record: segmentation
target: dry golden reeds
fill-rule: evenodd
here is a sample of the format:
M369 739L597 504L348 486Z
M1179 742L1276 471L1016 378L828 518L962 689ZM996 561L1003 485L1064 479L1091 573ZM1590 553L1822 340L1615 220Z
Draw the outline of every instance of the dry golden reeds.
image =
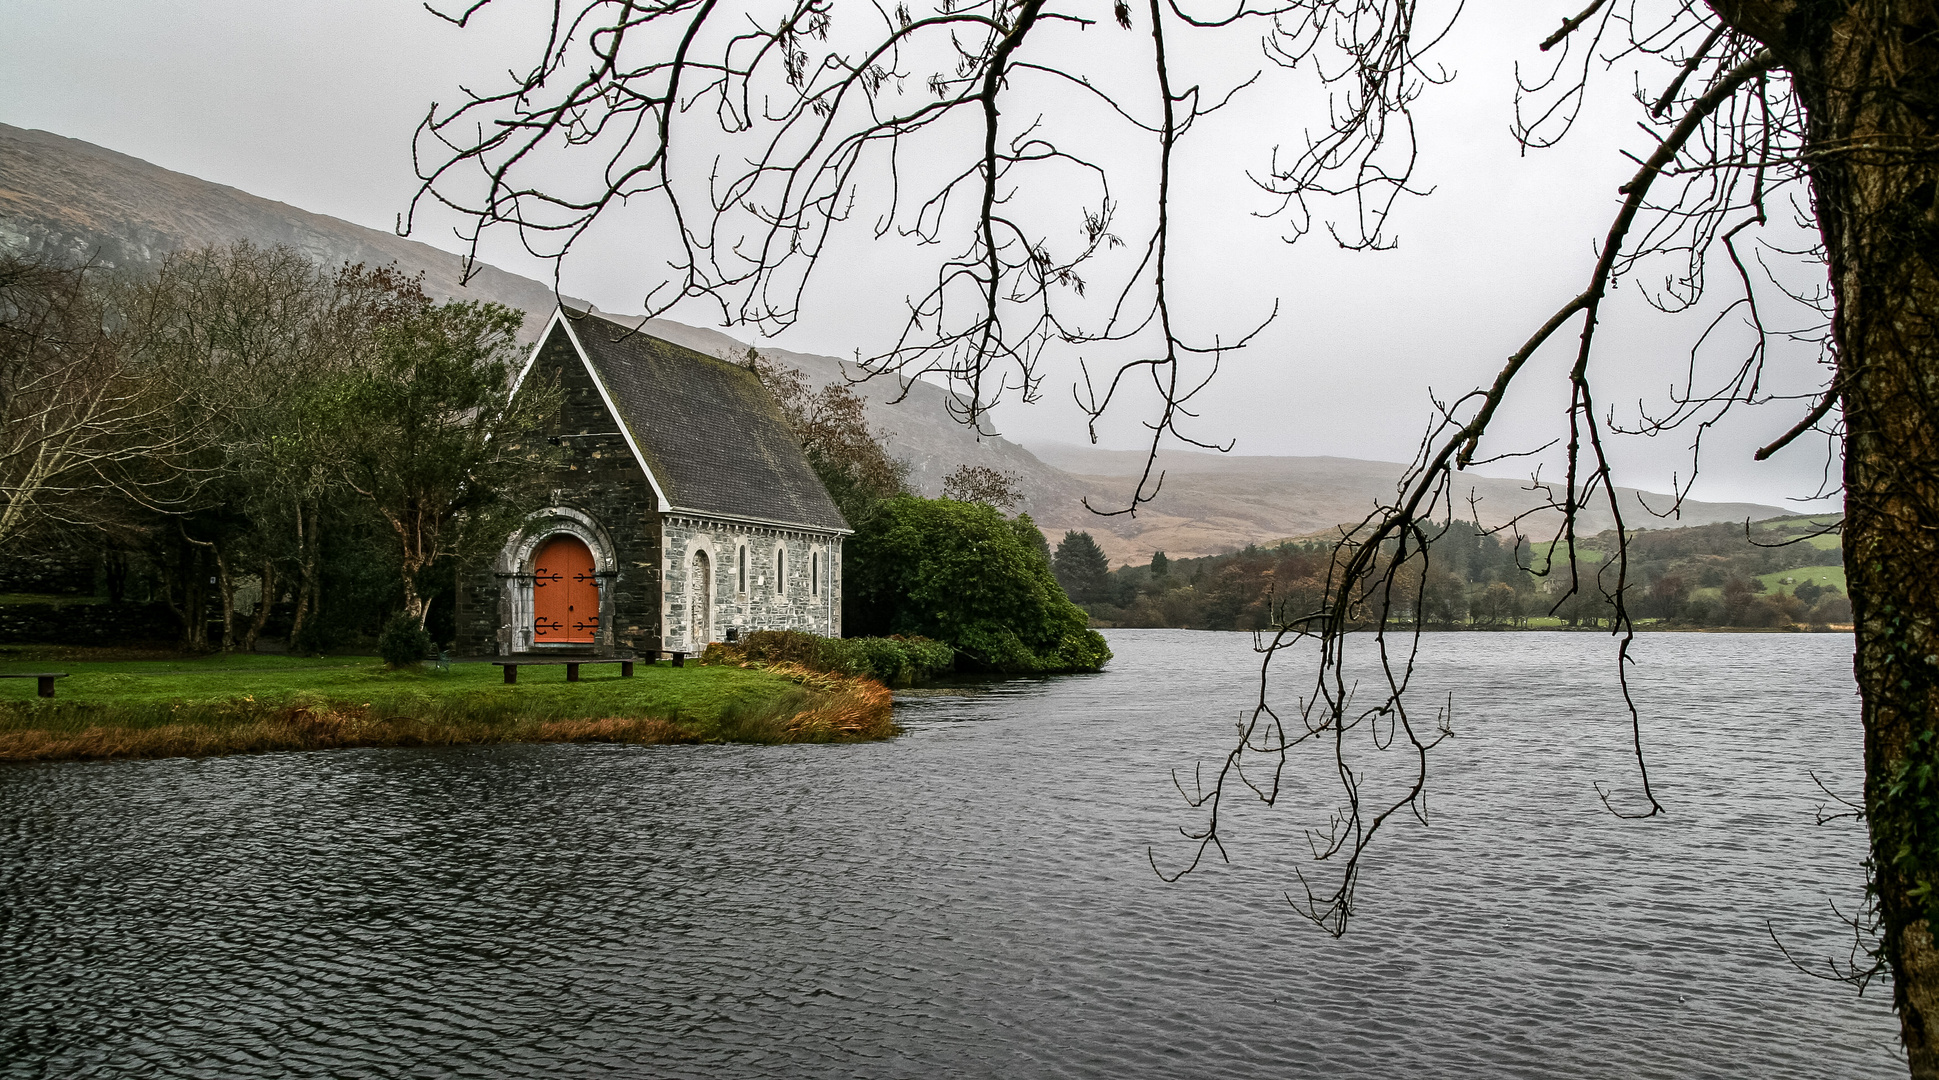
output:
M800 741L882 738L895 734L898 730L892 719L892 693L887 687L871 679L839 677L798 669L804 677L801 681L806 684L810 676L816 681L833 680L833 685L817 686L819 701L809 708L797 712L787 726L788 732ZM791 679L797 678L793 672L779 670L793 665L774 665L768 669Z

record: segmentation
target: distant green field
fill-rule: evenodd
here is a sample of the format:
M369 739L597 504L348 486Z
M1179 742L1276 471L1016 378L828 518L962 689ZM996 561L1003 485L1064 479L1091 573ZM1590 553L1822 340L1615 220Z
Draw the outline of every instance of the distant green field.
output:
M1762 530L1773 530L1781 527L1800 528L1808 532L1822 529L1838 521L1838 515L1808 515L1775 519L1756 523L1755 528ZM1839 550L1841 546L1841 537L1835 530L1803 539L1800 543L1822 550L1831 551Z
M1607 557L1607 553L1599 548L1590 547L1584 542L1579 540L1575 549L1575 557L1578 564L1592 564L1601 562ZM1533 566L1538 569L1545 565L1545 560L1551 558L1549 545L1545 543L1534 548L1530 561ZM1558 543L1553 546L1553 559L1555 567L1566 567L1569 557L1569 550L1566 544Z
M1844 567L1840 564L1801 567L1764 574L1757 576L1770 593L1792 593L1797 585L1810 581L1822 586L1827 585L1835 586L1840 592L1848 592Z

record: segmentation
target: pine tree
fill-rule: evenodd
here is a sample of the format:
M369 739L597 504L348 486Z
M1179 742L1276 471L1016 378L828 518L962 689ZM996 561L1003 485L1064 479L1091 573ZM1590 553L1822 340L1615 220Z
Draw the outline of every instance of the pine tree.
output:
M1089 532L1068 531L1057 548L1054 564L1055 576L1072 600L1080 604L1094 603L1104 598L1108 588L1109 565L1106 557Z

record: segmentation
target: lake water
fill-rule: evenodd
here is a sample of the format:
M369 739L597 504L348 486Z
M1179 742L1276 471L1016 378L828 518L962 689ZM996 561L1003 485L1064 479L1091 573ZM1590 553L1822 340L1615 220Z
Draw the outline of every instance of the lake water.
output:
M1639 640L1634 678L1663 819L1624 822L1604 811L1592 784L1633 792L1608 638L1587 634L1442 634L1427 638L1417 704L1453 695L1455 738L1434 752L1429 827L1402 820L1375 842L1348 937L1335 941L1292 914L1285 900L1311 818L1299 804L1235 815L1228 863L1166 885L1150 869L1190 857L1177 827L1194 823L1169 774L1221 756L1257 673L1249 635L1115 630L1111 670L1099 676L1004 682L902 699L903 738L852 747L518 747L388 750L0 768L0 1077L225 1077L1892 1077L1905 1075L1885 984L1863 995L1796 971L1772 944L1772 930L1802 959L1849 952L1831 904L1854 909L1862 896L1863 827L1814 823L1818 777L1840 794L1859 791L1861 741L1847 635L1650 635Z

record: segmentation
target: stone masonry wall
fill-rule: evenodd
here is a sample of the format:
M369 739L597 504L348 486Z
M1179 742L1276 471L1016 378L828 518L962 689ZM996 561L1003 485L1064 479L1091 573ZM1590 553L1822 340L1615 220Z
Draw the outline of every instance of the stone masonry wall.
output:
M549 505L575 511L596 523L611 542L615 574L605 579L597 652L660 650L661 587L657 498L623 437L609 434L621 430L617 420L608 412L595 384L563 335L554 335L527 377L529 385L557 379L564 396L561 411L545 434L561 437L562 460L552 477ZM530 566L485 565L461 577L456 613L459 655L505 655L520 646L513 638L516 574L530 572ZM529 522L521 537L548 530L546 517Z
M699 651L706 643L693 638L690 575L696 549L707 552L713 585L707 641L725 640L730 630L789 629L835 637L840 635L841 536L670 515L665 521L666 648ZM785 582L777 577L777 552L786 548ZM742 588L740 552L747 551L746 588ZM818 575L811 559L821 559Z
M99 553L63 544L36 546L22 543L0 556L0 593L56 594L61 595L92 595L97 588Z
M154 603L32 603L0 605L0 643L24 643L111 646L173 642L180 638L180 625L166 604Z

